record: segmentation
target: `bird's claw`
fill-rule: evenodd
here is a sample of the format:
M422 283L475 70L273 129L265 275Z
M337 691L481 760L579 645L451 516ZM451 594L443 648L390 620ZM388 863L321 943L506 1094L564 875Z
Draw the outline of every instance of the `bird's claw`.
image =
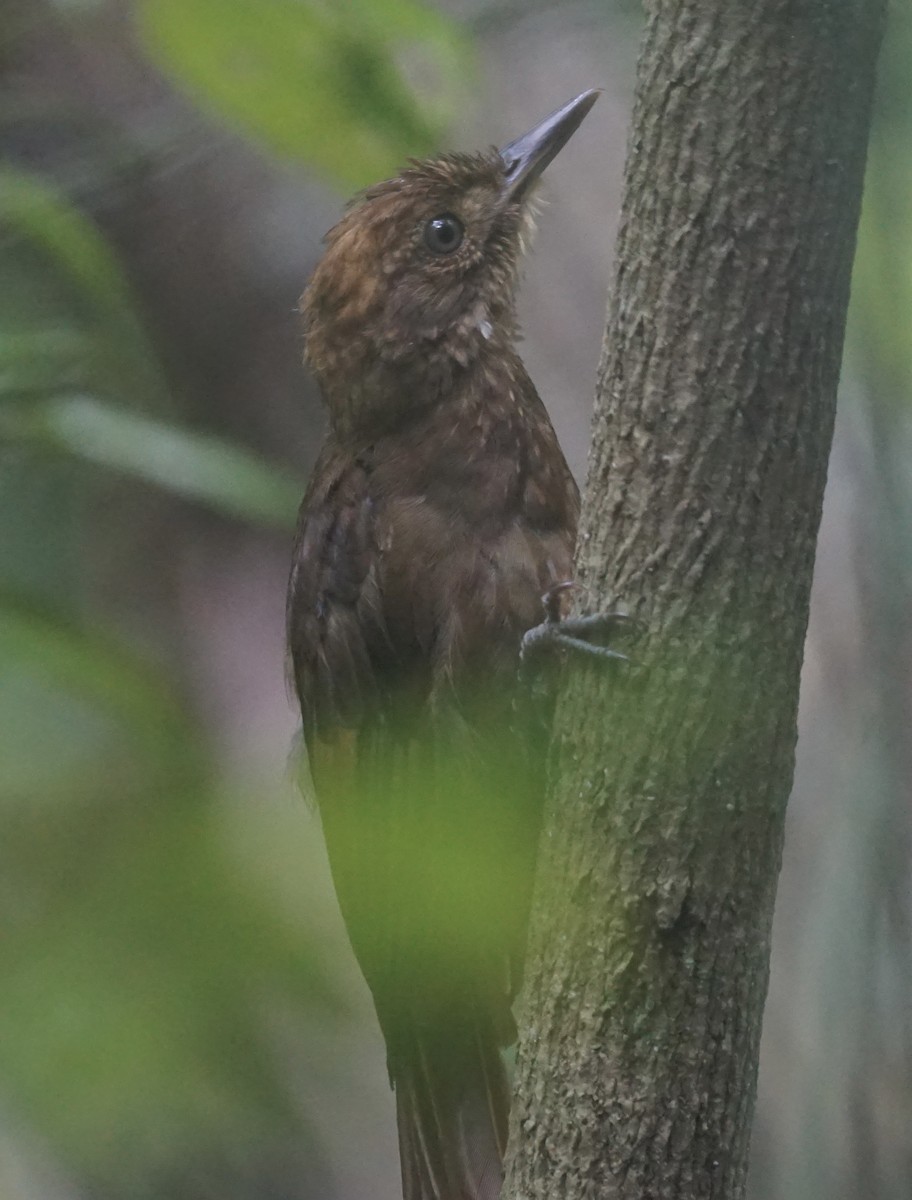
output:
M587 636L612 633L618 626L632 620L626 612L619 610L580 616L562 616L560 608L563 595L576 585L570 581L556 585L542 599L545 612L545 620L525 633L521 642L520 657L522 661L546 649L563 649L597 658L629 661L628 656L607 646L597 645L585 640Z

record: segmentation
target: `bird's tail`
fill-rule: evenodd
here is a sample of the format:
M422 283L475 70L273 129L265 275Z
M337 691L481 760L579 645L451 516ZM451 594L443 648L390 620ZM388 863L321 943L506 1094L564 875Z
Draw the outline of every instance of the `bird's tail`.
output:
M449 1037L446 1041L412 1030L393 1070L404 1200L497 1200L501 1190L509 1108L508 1080L494 1031L474 1028L463 1037Z

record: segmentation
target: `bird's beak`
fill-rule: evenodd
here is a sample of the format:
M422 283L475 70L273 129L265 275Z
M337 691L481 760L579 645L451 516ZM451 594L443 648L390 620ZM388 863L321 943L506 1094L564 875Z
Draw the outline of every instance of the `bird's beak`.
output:
M547 117L530 131L501 149L500 154L507 169L503 195L505 201L519 201L526 195L545 169L568 141L595 103L600 93L597 89L589 89Z

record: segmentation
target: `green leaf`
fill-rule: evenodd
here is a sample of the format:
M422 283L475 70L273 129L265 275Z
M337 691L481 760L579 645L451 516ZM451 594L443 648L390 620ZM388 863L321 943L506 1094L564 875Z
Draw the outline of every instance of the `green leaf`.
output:
M155 1177L197 1166L196 1157L231 1162L277 1152L289 1138L310 1148L310 1132L295 1109L275 1029L282 1018L297 1025L318 1019L323 1030L345 1015L342 999L327 974L318 945L306 928L245 873L225 836L220 806L191 793L112 799L109 780L101 774L95 797L48 817L26 811L4 826L0 855L6 888L17 900L6 910L0 958L4 989L4 1029L0 1057L6 1095L84 1180L86 1195L157 1197L180 1194Z
M291 527L302 490L298 483L247 450L214 436L187 431L117 408L90 397L78 396L29 406L6 414L2 431L11 439L29 441L65 451L86 461L127 474L242 519L285 528Z
M8 304L0 330L0 395L5 401L0 432L8 439L43 444L89 462L127 474L244 519L288 528L300 497L300 486L249 452L215 437L187 432L106 402L86 393L160 402L167 391L121 270L101 235L76 211L26 174L0 169L0 220L12 230L19 245L28 245L63 283L76 322L39 304L39 322L27 311L20 315Z
M0 330L0 400L33 396L46 396L62 391L85 390L91 387L97 355L89 338L65 327L49 327L24 332Z
M4 684L22 672L58 696L82 701L122 729L132 732L134 747L141 744L151 762L170 766L197 783L200 772L197 750L189 735L187 715L165 677L127 648L100 631L86 630L60 614L17 594L4 593L0 595L0 659L5 665Z
M48 376L52 373L42 354L56 339L56 353L66 350L72 367L82 351L81 370L91 367L95 376L105 377L126 396L149 399L167 394L154 352L136 313L134 299L115 258L101 234L85 217L41 182L13 169L0 168L0 223L10 230L19 244L30 247L63 284L86 341L79 343L77 334L57 327L36 330L33 312L18 318L27 325L21 330L8 310L0 343L0 372L9 372L12 364L26 365L24 354L30 350L36 355L29 368L32 374ZM16 391L16 376L7 380Z
M342 184L360 186L392 171L409 155L428 153L438 139L442 117L450 109L467 64L467 47L453 23L416 0L381 0L330 5L302 0L142 0L139 9L141 28L151 54L202 101L244 132L261 139L282 156L312 164ZM430 55L436 101L420 102L408 86L395 55L403 54L411 65Z

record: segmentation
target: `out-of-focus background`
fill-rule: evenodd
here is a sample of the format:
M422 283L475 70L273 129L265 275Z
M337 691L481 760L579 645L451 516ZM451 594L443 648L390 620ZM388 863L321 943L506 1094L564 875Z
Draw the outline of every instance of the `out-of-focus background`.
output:
M0 1041L0 1196L5 1200L395 1200L398 1184L392 1108L379 1036L335 909L317 819L294 788L288 763L296 726L283 675L283 592L294 511L322 432L321 406L302 367L295 301L348 192L435 148L502 144L587 86L604 87L601 102L547 176L547 208L522 295L527 360L577 472L583 470L641 16L634 2L497 0L0 0ZM912 13L895 3L883 56L838 425L823 524L804 677L797 775L780 893L753 1159L752 1200L907 1200L912 1194L912 62Z

